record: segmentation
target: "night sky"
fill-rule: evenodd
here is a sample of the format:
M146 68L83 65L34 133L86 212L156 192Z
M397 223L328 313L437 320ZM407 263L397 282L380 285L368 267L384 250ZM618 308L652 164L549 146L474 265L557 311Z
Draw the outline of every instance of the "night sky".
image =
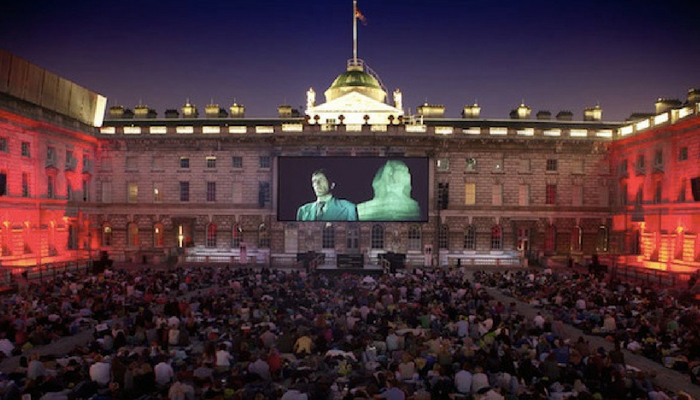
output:
M447 117L459 117L463 105L478 101L485 118L504 118L523 101L534 110L571 111L579 121L584 108L600 103L604 120L623 120L633 112L653 112L653 102L659 97L685 99L687 89L700 86L700 1L596 0L527 1L359 0L358 7L368 20L368 26L359 25L359 56L378 73L389 90L402 89L405 107L413 109L423 102L445 105ZM243 1L59 1L12 0L0 6L0 47L107 97L109 106L117 104L131 108L140 103L156 109L161 117L166 108L180 108L188 98L202 110L212 100L226 108L235 100L245 105L248 117L275 117L278 104L302 108L308 87L316 89L318 103L334 78L345 70L346 60L352 56L351 0Z

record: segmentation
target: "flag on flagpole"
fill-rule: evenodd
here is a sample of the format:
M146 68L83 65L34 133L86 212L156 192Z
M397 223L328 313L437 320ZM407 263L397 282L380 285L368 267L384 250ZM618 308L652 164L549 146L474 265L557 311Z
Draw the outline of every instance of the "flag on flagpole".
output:
M367 25L368 23L366 18L360 11L356 6L355 9L355 18L361 21L363 25Z

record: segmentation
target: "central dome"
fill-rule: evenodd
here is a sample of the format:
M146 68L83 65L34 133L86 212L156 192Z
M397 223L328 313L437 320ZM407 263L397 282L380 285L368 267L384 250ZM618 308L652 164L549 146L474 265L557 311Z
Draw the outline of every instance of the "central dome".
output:
M361 66L352 65L348 67L347 71L338 76L333 82L329 89L325 91L326 101L331 101L348 93L353 91L358 92L378 101L384 102L387 95L376 78L365 72Z

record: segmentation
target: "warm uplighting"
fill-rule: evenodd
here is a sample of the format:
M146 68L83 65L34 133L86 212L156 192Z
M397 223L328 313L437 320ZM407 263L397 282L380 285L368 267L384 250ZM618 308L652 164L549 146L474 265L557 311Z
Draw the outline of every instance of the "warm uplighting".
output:
M435 134L438 135L449 135L453 134L454 130L453 127L437 126L439 127L435 127Z
M518 130L517 133L518 135L525 136L534 136L534 128L523 128L525 129Z
M247 131L247 127L245 126L229 126L229 133L238 134L245 134Z
M669 115L668 113L664 113L654 117L654 125L658 125L667 122L669 119Z
M507 135L508 131L509 130L505 127L491 127L489 131L490 134L493 135Z
M222 129L218 126L203 126L202 129L202 133L205 134L219 134L221 130Z
M548 130L544 130L542 135L547 136L556 137L561 136L561 129L552 129Z
M151 135L152 134L166 134L167 132L167 127L163 126L151 126L149 131Z
M255 132L259 134L270 134L274 132L274 128L271 126L256 126L255 128Z
M195 131L194 130L193 126L177 126L176 129L176 133L181 134L191 134Z
M587 135L588 133L586 129L571 129L569 133L569 136L572 137L587 137Z
M124 134L140 134L141 132L141 127L135 126L126 126L123 128Z

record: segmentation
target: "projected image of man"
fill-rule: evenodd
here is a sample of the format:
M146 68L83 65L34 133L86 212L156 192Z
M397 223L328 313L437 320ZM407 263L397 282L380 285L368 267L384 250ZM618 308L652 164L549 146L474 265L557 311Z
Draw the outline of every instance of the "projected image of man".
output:
M357 221L357 214L355 204L349 201L335 198L331 191L336 187L326 170L321 169L313 172L311 176L311 181L313 190L316 196L316 201L305 204L297 209L297 221Z

